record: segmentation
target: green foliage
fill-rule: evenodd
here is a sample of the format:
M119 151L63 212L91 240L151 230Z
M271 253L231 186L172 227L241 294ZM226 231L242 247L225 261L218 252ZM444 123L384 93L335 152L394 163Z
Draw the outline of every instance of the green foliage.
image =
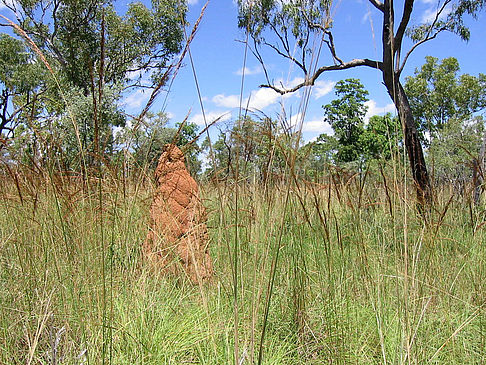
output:
M275 50L279 55L292 61L303 71L307 74L308 68L306 57L313 52L311 39L314 35L318 35L319 28L309 27L308 21L324 25L329 17L331 4L331 0L295 0L291 1L281 0L262 0L256 1L238 0L239 8L239 27L248 30L257 44L269 46ZM295 48L302 50L302 57L295 57L294 52Z
M239 8L239 26L250 30L260 41L264 41L263 32L266 27L275 27L276 32L277 31L287 35L290 30L290 34L297 39L297 44L302 48L307 46L306 40L311 32L316 31L309 28L302 16L301 9L307 9L311 20L319 24L323 14L329 14L331 3L329 0L296 0L292 1L278 0L264 0L256 1L238 0Z
M103 78L106 83L111 84L125 81L129 72L144 71L152 71L154 81L158 81L158 77L174 54L180 51L183 38L183 28L185 21L186 6L183 1L173 0L152 0L150 8L138 1L129 3L127 12L121 16L115 9L115 0L106 0L58 1L45 4L41 1L29 1L18 1L18 16L24 29L46 55L55 59L69 82L82 89L85 94L90 93L92 74L98 75L99 66L102 59L104 63ZM102 53L102 31L104 36Z
M308 167L307 173L310 175L322 174L328 165L333 164L336 159L336 152L339 148L339 143L335 137L325 134L320 134L316 140L307 144L303 147L303 153L307 155Z
M419 42L430 37L432 35L444 31L448 31L457 35L463 40L467 41L470 37L470 30L464 23L464 16L468 15L476 18L480 10L485 6L486 2L483 0L472 0L444 1L442 0L437 2L437 9L440 15L424 23L411 27L407 31L407 33L413 42Z
M334 135L321 134L316 140L304 146L302 153L306 155L308 159L307 170L311 175L325 171L328 164L344 165L356 164L362 168L362 164L374 159L390 159L398 153L398 147L402 140L401 125L398 118L393 116L389 113L384 116L372 116L366 124L365 117L367 111L366 102L368 93L359 80L355 79L340 80L336 85L336 98L329 104L323 106L325 113L324 120L330 124L334 131Z
M474 117L478 112L486 108L486 74L475 76L464 74L459 75L460 68L457 59L450 57L440 61L433 57L426 57L426 62L421 68L416 70L414 76L406 79L405 89L424 141L429 147L427 158L429 163L432 167L432 174L438 183L452 183L458 188L462 189L471 178L472 162L479 155L484 126L484 120L480 117Z
M36 155L62 159L62 165L68 169L76 168L85 163L91 165L95 160L96 151L95 140L97 135L101 154L113 155L113 128L122 127L127 120L119 105L123 92L141 87L153 88L160 82L172 59L180 50L184 37L183 28L185 24L186 2L177 0L153 0L149 6L139 2L130 2L124 15L118 12L122 5L110 0L87 0L77 1L63 0L48 2L37 0L21 0L13 3L17 21L42 53L54 75L47 72L44 64L38 61L38 55L30 48L23 46L21 41L5 35L1 37L0 65L2 73L0 85L3 89L0 107L12 112L7 121L2 121L0 132L6 128L12 134L13 130L23 124L16 134L23 133L22 139L42 139L43 150ZM50 134L52 138L40 138L45 133ZM24 153L20 150L12 153L20 156ZM22 148L25 144L13 143Z
M255 176L262 181L267 181L268 177L274 173L278 174L285 166L285 158L282 153L282 149L286 145L284 136L274 120L266 117L262 119L255 119L249 116L245 116L238 121L233 122L225 129L221 129L217 140L213 143L212 148L214 155L214 161L210 161L210 165L206 175L211 177L226 178L233 178L237 176L245 179ZM209 154L209 142L206 140L203 146Z
M398 153L398 147L402 140L402 135L401 124L398 117L395 117L388 113L383 116L372 116L369 121L360 137L360 144L361 144L367 159L383 159L388 160Z
M358 160L363 151L362 145L360 143L360 138L364 131L364 120L367 110L366 104L368 92L358 79L346 79L338 82L335 87L335 94L338 97L329 104L323 106L325 114L324 120L331 125L335 133L335 137L339 143L339 147L336 157L336 162L349 162Z
M0 88L1 92L0 99L0 135L12 136L17 125L32 115L36 115L41 105L46 99L46 91L48 82L46 79L46 71L44 65L38 61L29 51L22 41L5 34L0 34Z
M476 77L466 74L459 75L460 68L457 59L450 57L440 61L436 58L427 56L425 64L420 69L416 69L414 76L406 78L405 90L410 102L414 116L422 133L422 138L426 140L424 134L428 134L432 138L436 137L447 122L451 119L467 120L475 113L486 108L486 74L480 74Z
M452 184L459 191L463 191L467 183L471 181L472 171L474 169L473 162L479 155L483 137L485 130L485 120L481 117L477 117L466 121L459 119L449 119L443 127L439 135L433 139L429 149L428 158L429 162L432 167L432 172L435 179L440 185L447 184Z
M132 157L131 161L139 168L143 168L148 167L152 169L156 169L164 144L173 143L182 148L186 158L186 162L191 173L195 176L201 171L201 162L197 159L201 149L195 142L191 144L197 136L198 126L194 124L186 123L181 127L181 123L176 123L175 128L167 126L169 119L165 113L161 112L155 114L148 112L142 123L134 126L128 126L120 130L117 135L117 149L121 148L129 151Z

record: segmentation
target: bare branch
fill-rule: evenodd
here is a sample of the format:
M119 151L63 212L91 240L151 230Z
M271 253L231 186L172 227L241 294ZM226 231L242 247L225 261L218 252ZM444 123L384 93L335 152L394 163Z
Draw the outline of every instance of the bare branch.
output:
M307 71L305 64L305 56L301 61L296 59L292 54L288 38L288 34L285 29L284 34L281 34L274 24L270 23L269 25L276 36L279 40L284 51L283 51L278 47L267 42L263 39L263 44L273 49L276 53L285 58L295 63L306 75Z
M400 75L410 55L416 48L424 43L433 39L436 38L439 33L447 29L446 27L441 27L443 28L438 29L435 33L429 36L414 44L411 48L407 53L398 72L398 75Z
M251 51L255 56L260 63L262 67L268 84L270 84L268 72L264 61L262 56L259 51L258 48L256 40L252 37L254 41L254 47L249 47Z
M326 34L329 38L329 40L324 40L324 41L328 47L334 60L338 62L339 64L343 64L344 63L337 55L337 51L336 53L335 46L333 36L331 32L332 31L326 31Z
M369 0L372 5L379 10L383 12L384 12L384 5L381 1L377 0Z
M450 2L450 0L446 0L441 7L437 12L433 21L429 28L427 33L425 37L421 40L413 45L404 58L401 66L398 71L398 75L400 75L411 53L419 46L426 42L436 38L439 33L448 29L449 24L448 23L438 29L432 34L432 31L436 25L442 12L444 11L446 7Z
M406 0L404 3L403 13L402 18L395 36L394 45L394 49L399 51L401 48L402 40L409 22L413 8L414 0Z
M298 60L294 57L289 54L287 54L283 52L277 47L267 42L263 42L263 44L274 50L276 53L285 58L291 61L296 64L299 68L301 68L304 73L306 74L307 72L307 70L304 64L303 64Z
M336 65L324 66L319 68L311 77L306 79L305 81L290 89L280 88L270 84L264 85L260 85L260 87L268 88L272 89L278 93L282 95L294 92L306 86L313 86L321 74L327 71L331 71L342 70L361 66L365 66L377 69L382 70L383 66L382 62L372 60L368 59L355 59L348 62L342 64Z
M307 13L302 9L301 8L301 12L307 22L309 27L313 29L320 29L324 34L327 30L328 32L328 27L322 24L313 22L309 17Z
M308 26L312 29L317 29L321 30L324 34L328 36L329 40L324 40L334 60L338 62L339 64L343 64L344 63L337 55L336 51L333 37L332 32L328 29L330 28L322 24L313 22L312 21L308 16L308 15L303 9L301 12L307 22Z

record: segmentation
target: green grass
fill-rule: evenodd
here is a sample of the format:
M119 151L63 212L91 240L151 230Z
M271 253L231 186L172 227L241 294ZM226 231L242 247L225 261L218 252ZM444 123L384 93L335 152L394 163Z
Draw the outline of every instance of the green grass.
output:
M201 287L190 284L186 278L163 277L145 266L141 254L141 245L147 233L150 187L132 184L126 191L119 181L103 181L101 196L84 192L74 183L64 186L34 179L21 182L22 205L14 183L4 179L0 208L0 364L233 364L236 340L241 364L257 363L264 325L263 364L483 364L486 360L486 227L481 225L485 218L480 208L469 211L466 199L455 197L442 218L449 197L444 191L426 226L403 188L393 195L392 217L382 188L370 177L360 200L352 184L342 188L339 199L333 186L328 205L328 187L316 192L309 187L274 187L267 190L255 185L241 186L238 191L239 211L235 212L235 189L230 185L221 188L222 197L212 185L203 186L205 203L209 210L209 223L215 278ZM273 269L275 274L269 302L269 285ZM237 275L233 272L235 254L238 258ZM235 303L234 277L238 280ZM234 252L235 236L238 240L238 252Z

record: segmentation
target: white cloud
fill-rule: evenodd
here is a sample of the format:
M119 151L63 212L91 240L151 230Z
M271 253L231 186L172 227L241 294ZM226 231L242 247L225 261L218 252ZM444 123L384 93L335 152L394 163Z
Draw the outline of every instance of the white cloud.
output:
M314 99L318 99L330 93L333 89L336 83L336 82L328 80L321 80L323 81L319 81L315 82L314 91Z
M198 2L198 0L188 0L188 5L196 5Z
M225 94L219 94L217 95L216 95L211 99L213 103L219 106L227 108L238 108L240 104L240 97L237 95L230 95L226 96Z
M241 107L256 110L262 110L271 105L275 104L284 99L299 95L298 92L291 93L282 95L270 88L260 88L250 92L250 97L242 99ZM240 95L234 95L216 94L211 100L216 106L227 108L240 108ZM321 97L331 91L335 83L331 81L320 81L316 83L317 97ZM277 80L276 85L285 88L291 88L303 82L304 78L295 78L287 83L283 83L282 80Z
M299 128L300 123L302 123L302 127L301 131L304 132L317 133L321 134L324 133L332 135L334 132L330 124L321 120L317 119L311 120L305 120L305 116L302 115L302 113L298 113L290 117L290 122L291 126Z
M422 15L422 20L421 18L422 23L430 23L434 21L438 12L441 8L442 5L438 6L435 6L431 7L424 11ZM439 16L439 19L442 19L452 12L452 7L449 3L444 9Z
M295 78L287 82L284 82L282 79L278 80L277 86L278 85L284 85L284 88L292 88L298 85L303 83L305 80L304 78L300 77L295 77Z
M124 103L127 107L134 109L141 107L141 106L147 102L149 98L151 93L148 91L143 89L139 89L129 95L125 98Z
M318 133L320 134L325 133L329 135L333 135L335 133L334 132L330 124L321 120L310 120L312 121L308 121L304 122L302 130L304 132L309 132Z
M290 117L290 124L292 127L293 128L298 128L301 123L303 123L303 119L304 117L302 113L298 113L293 115Z
M279 101L280 95L272 89L266 88L259 88L261 89L253 90L250 94L250 99L248 104L248 98L243 99L241 105L244 108L248 107L250 109L262 110L267 107ZM240 95L232 95L218 94L210 100L218 106L228 108L239 108L240 104Z
M226 121L230 119L231 119L231 112L229 111L210 111L212 112L205 113L207 125L219 118L219 122ZM193 123L200 126L205 126L205 121L202 113L198 113L189 119L188 123Z
M244 67L246 68L241 68L235 72L236 75L241 76L244 74L247 76L248 75L254 75L259 74L263 72L263 68L260 66L256 66L252 68Z
M332 91L336 83L336 82L329 80L319 80L314 83L313 90L314 99L318 99L326 95ZM304 83L305 79L301 77L297 77L287 82L285 82L281 79L277 81L276 85L283 88L288 89L292 88L300 84ZM285 94L284 97L290 96L289 94Z
M13 7L16 5L16 0L0 0L0 10L1 10L8 7L6 6Z
M251 92L250 99L248 106L249 109L263 110L265 108L279 101L281 95L271 89L267 88L261 88ZM245 101L245 105L249 102Z
M396 109L395 110L395 105L392 103L388 104L384 106L377 106L377 104L375 100L370 100L365 103L365 104L368 108L367 112L365 116L365 123L368 123L370 117L371 117L375 115L382 115L391 112L393 113Z

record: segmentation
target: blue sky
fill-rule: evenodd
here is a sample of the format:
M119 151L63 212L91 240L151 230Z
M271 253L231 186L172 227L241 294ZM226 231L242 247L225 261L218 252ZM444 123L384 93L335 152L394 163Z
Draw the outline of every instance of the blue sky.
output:
M301 108L304 92L300 91L283 98L271 90L257 87L266 80L258 62L249 52L246 62L244 84L242 90L242 74L245 46L240 41L245 39L245 33L237 27L237 8L235 0L210 0L209 4L191 49L207 122L221 116L220 126L229 123L237 117L242 92L244 106L250 96L250 107L273 117L283 113L294 121L303 123L304 140L310 140L324 132L328 133L333 130L323 122L322 105L329 103L334 97L333 85L339 80L352 77L361 79L369 93L369 115L395 111L382 83L379 71L367 68L359 68L322 74L313 89L306 108ZM367 0L335 0L333 32L338 55L345 61L358 58L380 59L381 18L377 10L372 7ZM486 16L483 12L476 21L466 19L471 31L471 39L467 44L454 35L446 33L418 48L409 59L402 78L413 73L414 69L424 63L424 56L429 55L441 58L453 56L458 58L462 72L476 75L480 72L485 72L486 40ZM155 112L163 110L171 117L171 124L182 121L190 111L189 121L202 126L204 122L190 62L187 56L183 67L179 72L168 94L162 94L151 110ZM294 84L304 76L286 61L270 52L265 52L265 59L270 78L290 85ZM416 0L411 23L419 23L433 14L437 6L437 0ZM134 115L141 111L149 96L149 92L138 91L126 96L124 105L127 112ZM192 25L198 17L205 0L189 0L188 20ZM331 63L329 55L324 51L319 61L319 66ZM2 7L0 0L0 13L7 13ZM395 1L397 9L401 7L400 1ZM407 40L405 50L411 44Z
M211 0L191 49L207 122L222 116L220 124L228 123L236 118L239 110L245 47L240 41L245 39L245 33L237 27L237 6L233 0ZM334 97L333 85L339 80L352 77L360 78L369 92L369 115L396 112L381 81L381 75L378 71L367 68L358 68L347 71L337 71L323 74L313 89L304 113L300 107L304 93L300 91L282 98L271 90L257 87L266 81L258 61L249 53L247 57L243 91L243 102L245 106L250 95L250 107L261 110L268 115L275 117L285 109L285 115L293 120L303 122L304 140L310 140L324 132L332 132L331 128L323 122L322 105L329 103ZM365 0L342 0L336 4L333 31L338 52L345 61L354 58L365 58L380 59L380 18L378 12ZM403 76L412 75L415 68L423 64L426 54L441 58L453 56L458 58L462 72L476 75L480 72L485 72L486 34L486 17L482 13L477 21L467 20L471 30L471 39L467 44L453 34L445 33L416 50L408 60ZM191 111L189 121L204 125L201 109L190 62L187 57L184 67L177 76L167 98L165 107L161 101L153 110L164 108L174 122L181 121ZM302 73L295 72L288 62L267 52L266 62L271 79L290 84L303 77ZM412 17L412 23L418 23L434 13L438 2L434 0L417 0ZM201 0L190 0L188 20L194 24L205 1ZM330 60L328 54L324 53L318 65L328 64ZM139 99L128 99L127 109L136 100L142 105L146 95Z

